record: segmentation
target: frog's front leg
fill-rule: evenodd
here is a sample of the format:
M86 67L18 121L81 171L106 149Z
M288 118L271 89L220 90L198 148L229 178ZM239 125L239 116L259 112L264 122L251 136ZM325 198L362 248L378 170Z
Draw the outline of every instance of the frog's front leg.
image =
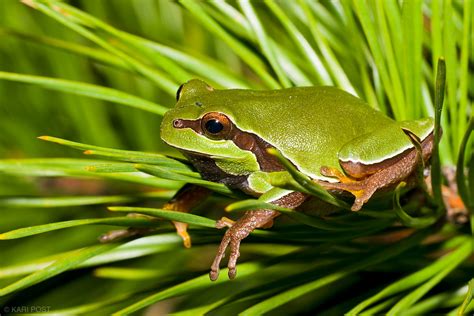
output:
M230 249L230 255L228 265L228 275L231 280L236 277L236 264L237 260L240 255L240 251L239 250L241 241L249 235L254 229L262 227L266 225L279 215L279 212L272 210L257 210L255 211L248 211L227 230L218 249L217 254L211 267L210 278L213 281L217 280L219 273L219 265L222 259L225 255L225 252L228 246ZM224 226L228 226L227 222L225 223L218 221L216 225L219 228Z
M163 209L181 212L188 212L210 195L211 191L205 188L190 184L186 184L179 190L177 192L172 199L163 206ZM151 231L150 228L141 228L131 227L131 228L119 230L111 231L99 237L101 242L110 242L119 239L138 235L142 235ZM179 236L183 239L183 243L186 248L191 248L191 239L187 231L188 225L187 223L172 221L173 225L174 225ZM155 218L153 217L139 214L129 214L135 216Z
M211 192L209 189L191 184L186 184L178 191L172 199L163 206L163 209L180 212L189 212L192 208L196 206L209 196ZM173 225L174 225L179 236L183 239L183 243L186 248L191 248L191 239L187 231L189 224L175 221L172 221Z
M248 236L251 232L257 228L267 228L271 227L274 218L281 214L277 211L264 209L262 210L247 211L240 219L234 222L226 218L224 218L216 222L216 227L218 228L229 227L224 236L219 247L215 258L211 267L210 278L213 281L217 280L219 273L219 266L222 259L225 255L226 249L230 247L230 254L228 264L228 275L230 279L234 279L236 275L236 266L237 260L240 255L240 244L242 240ZM295 208L304 202L307 196L299 192L292 192L270 203L290 208Z

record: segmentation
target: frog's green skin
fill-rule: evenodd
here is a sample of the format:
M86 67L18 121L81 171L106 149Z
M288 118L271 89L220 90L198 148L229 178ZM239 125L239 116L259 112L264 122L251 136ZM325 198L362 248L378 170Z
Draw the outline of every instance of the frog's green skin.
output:
M214 90L201 80L191 80L179 88L177 105L165 114L162 122L161 133L162 139L188 156L204 178L229 185L256 196L276 192L268 200L280 205L296 207L306 198L292 192L273 188L265 179L265 173L282 170L282 166L265 150L270 147L276 148L303 173L318 182L326 185L328 189L351 191L359 200L355 209L359 209L377 189L399 182L412 173L419 159L413 144L404 131L409 131L421 140L423 149L423 159L428 159L431 153L433 122L431 118L409 121L398 122L373 109L362 100L334 87L303 87L266 91L244 90ZM241 241L238 228L242 231L241 222L254 222L248 233L255 228L263 226L262 221L269 222L275 216L274 212L258 222L255 217L238 222L228 231L231 236L221 244L220 257L230 241L232 251L229 267L235 274L235 261L238 254L238 243L231 244L233 240ZM210 118L224 123L224 130L216 134L208 132L205 124ZM213 271L216 278L218 263L214 262ZM368 191L365 196L359 199L358 193Z
M234 175L249 175L261 169L253 152L241 150L232 140L215 140L199 134L190 129L174 129L172 122L176 119L197 120L210 111L226 114L236 127L242 131L255 134L267 143L276 148L301 171L314 179L330 181L336 181L321 174L320 170L321 166L328 166L343 171L339 162L351 162L366 165L372 165L397 156L414 145L401 129L407 129L423 140L433 131L433 120L429 118L413 121L398 122L371 108L362 100L334 87L304 87L265 91L243 90L210 90L204 82L194 79L181 88L181 96L175 108L167 112L162 123L161 137L166 143L183 151L203 154L212 157L224 172Z

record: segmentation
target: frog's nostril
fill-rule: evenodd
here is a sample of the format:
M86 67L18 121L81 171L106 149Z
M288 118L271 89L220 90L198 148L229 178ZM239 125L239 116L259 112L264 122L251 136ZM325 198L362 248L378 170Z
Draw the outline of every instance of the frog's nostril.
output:
M182 128L184 127L183 120L179 119L175 119L174 121L173 119L173 127L176 128Z

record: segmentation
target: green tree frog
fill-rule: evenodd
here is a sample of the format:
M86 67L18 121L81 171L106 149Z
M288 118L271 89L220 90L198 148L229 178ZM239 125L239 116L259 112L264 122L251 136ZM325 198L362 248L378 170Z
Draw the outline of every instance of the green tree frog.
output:
M262 175L285 170L278 160L266 151L274 147L300 171L334 194L348 192L355 196L352 208L353 212L359 210L377 190L395 185L413 174L422 159L427 162L432 152L434 123L432 118L397 122L371 107L361 99L334 87L299 87L266 91L230 89L217 91L201 80L194 79L182 85L177 92L177 105L165 114L161 127L161 137L167 144L178 149L188 158L204 179L225 184L229 187L257 197L274 189ZM223 238L210 271L210 280L217 280L220 262L229 246L228 276L233 279L236 274L236 264L239 253L240 242L255 229L270 227L278 214L277 210L264 210L247 211L236 223L224 218L218 221L216 227L229 227ZM165 207L170 210L187 211L209 192L205 190L186 186ZM296 208L308 199L307 195L299 192L277 189L270 202L287 208ZM179 234L185 239L185 245L190 245L185 223L175 223ZM406 132L416 135L421 144L421 151L416 148Z

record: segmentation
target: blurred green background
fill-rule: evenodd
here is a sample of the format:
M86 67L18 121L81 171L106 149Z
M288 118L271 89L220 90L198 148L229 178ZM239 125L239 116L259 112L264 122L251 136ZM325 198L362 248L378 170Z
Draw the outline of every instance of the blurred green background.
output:
M65 155L64 148L49 145L35 139L41 135L53 135L88 143L118 148L124 148L140 150L157 150L159 146L159 118L148 115L139 111L114 107L104 102L62 93L55 93L27 85L2 82L1 88L1 124L2 128L1 153L3 157L32 157ZM1 23L3 28L1 46L1 70L63 78L114 87L170 106L174 105L174 98L164 93L145 80L130 73L124 73L98 64L81 56L49 47L9 33L11 29L30 35L43 36L88 45L87 41L46 16L14 0L1 1ZM155 40L169 42L171 38L175 44L194 47L208 51L205 41L206 34L201 30L190 27L191 35L184 31L182 12L174 2L167 1L84 1L75 4L106 21L113 20L116 27Z

